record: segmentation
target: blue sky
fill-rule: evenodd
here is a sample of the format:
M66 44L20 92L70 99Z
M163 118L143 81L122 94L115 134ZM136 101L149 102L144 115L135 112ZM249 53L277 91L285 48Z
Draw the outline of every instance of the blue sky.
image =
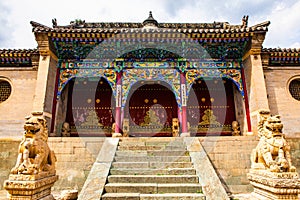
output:
M244 15L249 15L249 26L266 21L272 21L263 46L265 47L300 48L300 0L233 0L182 0L88 0L82 1L60 0L43 1L39 0L28 0L24 1L18 0L0 0L0 48L35 48L37 44L34 39L31 26L29 22L35 21L52 27L51 19L56 18L59 25L66 25L75 19L83 19L87 22L141 22L148 17L149 10L151 10L155 19L159 22L211 23L215 21L224 22L228 22L231 24L241 24L241 20Z

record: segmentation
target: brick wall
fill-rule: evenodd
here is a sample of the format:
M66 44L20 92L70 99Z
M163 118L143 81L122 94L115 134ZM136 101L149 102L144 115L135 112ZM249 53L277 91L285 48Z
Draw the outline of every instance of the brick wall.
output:
M96 158L105 138L98 138L88 137L84 138L60 137L49 137L48 143L51 149L54 150L57 160L56 167L57 171L57 175L59 175L59 180L55 184L53 188L55 190L59 190L76 188L81 189ZM20 142L20 139L4 139L0 138L0 158L1 162L0 167L0 189L3 189L3 181L7 179L11 168L15 165L16 160L17 156L18 146Z
M248 193L254 191L248 180L246 174L248 173L251 166L250 157L252 151L257 145L259 139L255 136L233 136L229 137L208 137L198 138L206 151L220 178L223 182L228 191L232 193ZM300 140L296 138L288 138L291 148L292 161L294 166L296 166L298 173L300 172Z
M264 69L264 72L268 98L271 114L275 115L280 114L281 118L284 125L284 131L288 137L300 137L300 126L299 122L300 116L300 101L295 100L291 95L289 91L289 81L295 77L300 77L300 67L295 68L295 67L292 68L287 66L283 67L276 67L269 67Z
M229 137L199 137L200 141L207 153L221 180L227 188L227 190L233 193L241 193L252 192L252 187L247 179L246 175L250 168L250 155L252 150L256 147L258 140L256 136L231 136ZM92 166L98 153L101 148L105 138L99 138L89 137L83 138L51 137L48 142L51 149L54 150L57 158L56 168L59 179L55 184L53 190L61 190L73 188L81 189ZM3 181L7 179L9 174L10 169L14 166L17 156L17 151L20 139L8 139L0 138L0 190L3 189ZM300 140L296 138L288 138L291 148L292 160L297 169L298 173L300 173Z
M23 125L25 120L24 118L30 114L32 110L32 104L34 96L36 82L36 78L37 72L30 68L19 71L20 69L15 68L11 68L5 71L3 70L0 71L0 78L9 81L12 87L12 91L10 97L5 101L0 104L0 137L11 137L18 136L23 130Z

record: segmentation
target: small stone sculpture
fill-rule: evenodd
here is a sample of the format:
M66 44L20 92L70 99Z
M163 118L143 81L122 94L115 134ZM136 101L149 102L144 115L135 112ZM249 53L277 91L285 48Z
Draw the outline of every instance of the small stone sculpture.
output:
M254 192L252 193L253 199L261 199L266 200L281 199L298 200L298 195L300 192L300 180L296 171L296 168L292 165L289 145L285 138L283 131L283 126L279 115L271 116L269 110L259 110L258 135L260 138L258 145L252 152L251 157L251 163L252 163L250 171L246 176L254 188Z
M237 121L233 121L232 124L232 135L235 136L239 136L240 135L240 131L239 128L240 130L239 123Z
M71 129L70 128L70 124L68 122L64 122L62 125L61 134L63 137L69 137L70 135Z
M178 118L173 118L172 121L172 137L178 137L179 135L179 122Z
M38 113L32 113L32 116L25 118L27 119L24 126L24 132L23 139L19 146L19 152L16 164L11 171L12 174L37 174L44 171L51 171L55 170L55 166L56 158L54 154L50 149L47 143L48 135L48 131L45 119Z
M290 153L290 147L285 138L284 132L282 134L283 125L281 122L279 114L275 116L261 116L258 127L259 132L260 140L256 148L252 153L252 168L262 169L266 169L272 172L295 172L295 167L292 165ZM262 111L262 114L265 115L265 111Z
M8 191L10 200L23 199L30 199L34 200L41 199L54 200L54 198L51 194L51 188L58 178L56 174L55 167L56 158L54 152L51 151L47 143L48 137L48 133L47 122L44 118L42 112L33 112L31 116L27 117L25 121L23 138L19 146L18 155L16 165L12 169L8 179L4 183L4 188Z
M123 137L129 137L129 119L128 118L124 118L123 123Z

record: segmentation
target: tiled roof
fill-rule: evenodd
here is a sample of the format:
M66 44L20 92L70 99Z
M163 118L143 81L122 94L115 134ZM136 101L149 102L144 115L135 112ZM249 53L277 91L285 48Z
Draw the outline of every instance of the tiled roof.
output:
M87 23L83 21L75 22L71 22L71 24L66 26L60 26L54 25L52 28L41 24L36 22L30 22L33 27L33 32L42 32L65 33L116 33L125 31L129 31L134 32L134 29L141 29L138 31L147 32L155 32L168 31L172 32L172 30L177 32L188 33L245 33L250 32L261 31L266 32L270 23L269 21L264 22L250 27L245 27L241 25L231 25L226 22L202 23L158 23L158 29L143 29L143 23Z
M263 48L262 51L263 53L267 54L271 57L299 57L300 59L300 48Z
M38 50L36 49L0 49L0 57L27 57L31 55L32 54L38 53Z
M30 66L32 62L32 56L34 55L38 55L38 53L39 53L37 49L0 49L0 66Z
M265 56L268 60L268 64L270 65L277 66L281 66L285 65L290 66L299 66L300 62L300 48L263 48L262 51L263 56Z
M300 48L264 48L263 47L262 52L277 53L300 53Z

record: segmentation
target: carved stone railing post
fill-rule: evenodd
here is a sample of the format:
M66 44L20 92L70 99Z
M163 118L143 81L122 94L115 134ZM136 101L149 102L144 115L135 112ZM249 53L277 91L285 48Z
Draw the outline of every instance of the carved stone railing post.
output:
M280 116L271 116L269 110L259 110L259 117L258 126L257 128L260 139L256 148L252 150L251 159L251 167L250 171L247 175L251 185L254 187L254 192L251 194L257 199L271 200L280 199L298 200L298 195L300 192L300 180L296 171L296 169L292 164L290 153L290 147L287 141L286 141L284 133L282 133L283 125L280 120Z
M53 151L51 151L47 143L48 133L47 123L43 116L43 112L33 112L31 116L26 118L26 121L24 127L24 133L23 138L19 146L18 155L16 165L12 169L8 179L4 183L4 188L8 191L10 200L17 200L21 199L36 200L36 199L49 200L54 199L51 193L51 188L58 178L55 168L56 157Z

